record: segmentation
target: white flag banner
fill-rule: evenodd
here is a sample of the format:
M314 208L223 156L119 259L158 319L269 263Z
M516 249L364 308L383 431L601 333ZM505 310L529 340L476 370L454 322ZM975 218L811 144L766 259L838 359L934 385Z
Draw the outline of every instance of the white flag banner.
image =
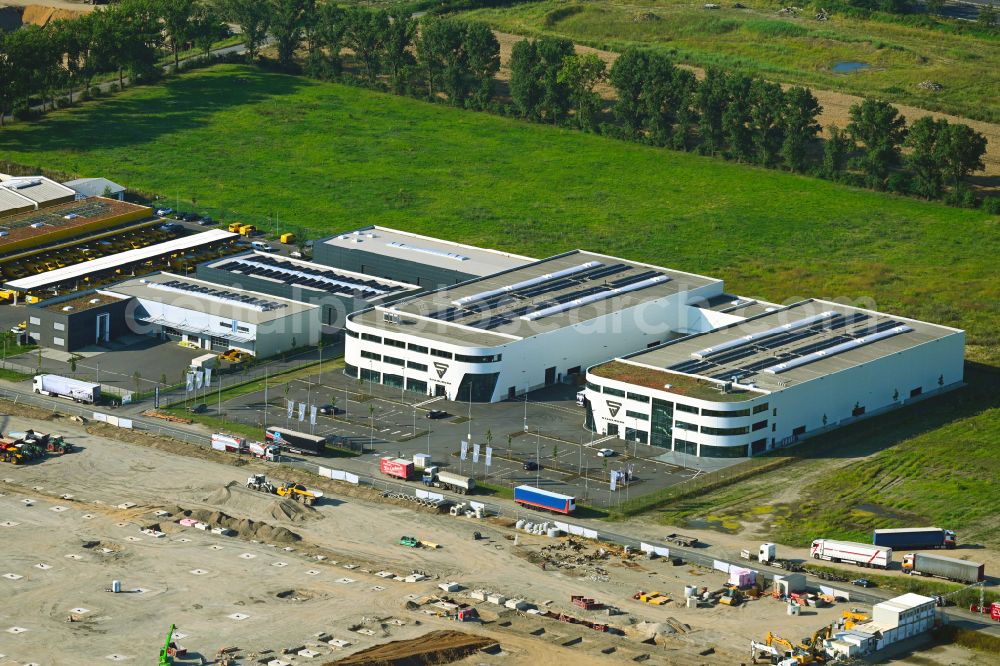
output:
M294 401L291 400L287 400L287 418L291 418L293 414L294 406Z
M194 386L194 375L191 371L186 374L186 391L189 392L193 390Z
M305 418L305 413L306 407L305 403L298 403L298 419L301 423Z
M492 447L487 446L485 454L485 465L487 468L491 466L492 460Z
M203 374L200 370L195 372L195 385L196 389L201 389L203 385Z
M618 474L620 474L616 471L611 471L610 476L610 490L615 491L617 486Z
M204 370L204 383L207 387L211 385L212 369L207 367Z
M467 459L468 443L466 440L461 441L461 446L460 457L463 461Z
M473 455L473 463L478 463L480 455L480 444L474 444Z
M317 424L317 409L316 405L312 405L310 409L310 424L314 426Z

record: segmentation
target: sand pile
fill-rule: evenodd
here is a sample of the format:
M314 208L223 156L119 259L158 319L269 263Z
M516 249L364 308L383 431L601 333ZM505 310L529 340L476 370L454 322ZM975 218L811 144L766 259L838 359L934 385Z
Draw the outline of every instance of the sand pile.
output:
M283 527L271 525L267 523L244 518L240 519L219 511L211 511L206 509L184 510L180 516L189 517L208 524L214 527L221 527L233 530L241 537L269 543L288 543L302 541L302 536Z
M318 518L322 515L313 508L290 499L281 498L248 489L235 482L231 482L205 497L204 502L219 506L224 506L233 510L238 513L266 516L278 521L302 522L311 518Z
M329 662L323 666L429 666L453 663L475 653L484 648L496 645L496 640L455 631L434 631L415 639L396 641L370 648L333 662Z

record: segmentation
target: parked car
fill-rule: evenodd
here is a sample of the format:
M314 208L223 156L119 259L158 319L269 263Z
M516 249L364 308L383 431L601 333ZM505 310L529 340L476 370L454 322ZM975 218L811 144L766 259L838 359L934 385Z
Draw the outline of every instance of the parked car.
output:
M318 412L323 415L335 415L337 412L336 408L331 404L324 404L318 408Z
M266 242L262 241L252 241L251 244L252 249L260 251L269 252L274 251L274 248Z
M449 413L445 411L441 410L431 410L426 413L426 418L431 419L442 419L448 417Z
M206 403L198 403L189 408L190 413L200 414L206 412L208 408Z
M292 258L299 259L303 259L304 257L303 253L299 251L293 251L288 255Z
M613 457L616 453L615 451L607 448L602 448L597 451L597 455L600 457Z
M179 225L173 222L166 222L158 227L158 230L162 231L167 232L173 231L179 228Z
M161 208L156 210L156 215L160 217L164 217L168 216L174 212L172 208L166 207L168 208Z
M523 463L523 469L526 471L535 471L539 469L538 463L534 461L527 461Z
M194 222L199 220L200 216L194 213L187 213L182 216L182 220L189 222Z
M865 588L876 587L876 584L864 578L857 579L850 581L853 585Z
M208 226L216 224L212 217L208 216L203 216L197 223L202 226Z
M184 221L186 214L181 211L177 210L179 211L175 211L173 215L173 219L180 221Z

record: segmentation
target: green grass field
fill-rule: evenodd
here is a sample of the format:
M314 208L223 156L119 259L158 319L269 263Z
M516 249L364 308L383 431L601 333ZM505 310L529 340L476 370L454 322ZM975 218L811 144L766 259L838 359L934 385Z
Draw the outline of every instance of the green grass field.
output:
M315 236L375 223L540 257L577 247L723 278L732 292L784 302L808 296L844 299L866 306L968 329L969 357L984 364L969 368L968 389L850 428L803 465L825 464L832 458L865 454L901 442L878 455L876 466L850 466L808 483L815 503L774 510L773 532L788 542L800 542L831 525L852 534L866 526L850 507L872 502L890 511L945 522L956 529L988 522L984 511L1000 502L996 458L988 452L1000 438L997 379L1000 285L996 271L999 220L986 214L839 186L832 183L385 95L227 64L193 72L156 87L140 88L0 132L0 155L11 161L83 175L99 175L173 198L258 221L276 212L282 221L313 230ZM759 508L773 500L753 481L730 490ZM704 504L687 506L687 516L706 511ZM707 496L725 506L726 492ZM886 489L879 482L898 477L896 485Z
M736 9L726 2L719 10L704 10L703 3L680 0L643 0L639 3L610 0L583 3L576 0L543 0L468 12L466 16L486 21L496 29L523 34L553 34L595 47L619 51L630 45L656 45L673 50L681 61L698 66L720 65L729 68L740 68L779 81L858 95L877 95L888 100L988 121L1000 122L1000 93L996 74L1000 66L1000 37L982 37L882 20L854 19L834 13L828 21L816 21L808 8L797 16L781 16L776 11L785 5L763 0L744 0L747 9ZM840 75L830 68L842 60L868 63L868 70ZM930 79L945 86L941 91L919 90L917 84Z

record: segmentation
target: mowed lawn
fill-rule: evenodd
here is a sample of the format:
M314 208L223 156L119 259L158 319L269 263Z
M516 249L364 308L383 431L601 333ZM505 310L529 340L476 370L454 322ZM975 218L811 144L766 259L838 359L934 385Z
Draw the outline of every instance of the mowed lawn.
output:
M180 198L185 210L195 198L199 209L260 222L276 212L282 223L311 228L315 237L368 224L379 224L540 257L577 247L724 278L731 292L785 302L818 295L968 329L969 357L984 362L966 375L971 387L894 415L864 422L831 443L834 455L856 455L838 447L853 442L874 450L904 441L905 471L921 485L897 484L900 501L916 514L937 483L951 491L926 507L927 521L948 517L965 496L978 506L998 506L1000 485L981 482L996 478L996 455L966 455L966 450L990 451L998 438L997 381L1000 288L997 273L999 219L981 213L843 187L828 182L642 146L340 86L263 72L253 67L226 65L191 73L160 86L134 89L114 98L54 114L37 123L0 130L0 159L87 176L105 176L134 188ZM824 481L863 488L899 462L892 457L876 470L851 466ZM827 514L834 492L827 486L805 513L774 522L776 530L807 525ZM879 497L878 504L898 506Z
M307 227L319 235L370 224L381 224L540 257L578 247L724 278L732 292L782 301L811 296L848 299L871 307L970 329L970 356L995 362L1000 285L996 273L998 219L981 213L848 188L817 180L435 105L355 88L264 72L247 66L225 65L191 73L158 86L133 89L117 97L54 114L39 122L0 130L0 159L87 176L104 176L133 187L217 213L220 208L261 223L275 213L281 223Z
M828 21L817 21L809 8L796 15L780 15L782 5L766 0L745 0L743 10L726 3L714 11L687 0L599 0L583 3L573 0L539 0L470 11L466 15L508 32L557 35L585 44L618 52L631 45L653 45L671 50L684 63L705 67L711 65L742 69L774 80L864 96L874 95L896 102L992 122L1000 122L1000 92L997 75L1000 64L1000 38L904 24L887 20L852 18L833 12ZM839 73L832 68L842 62L860 62L867 66L859 71ZM940 90L917 87L924 80L940 83Z

